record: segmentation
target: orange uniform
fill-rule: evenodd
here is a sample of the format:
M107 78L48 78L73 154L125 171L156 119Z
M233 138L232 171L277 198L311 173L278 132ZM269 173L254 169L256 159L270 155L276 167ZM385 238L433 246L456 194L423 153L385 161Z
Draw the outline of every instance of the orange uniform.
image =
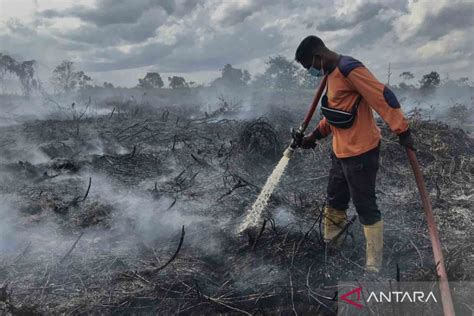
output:
M374 120L372 109L376 111L388 125L393 132L397 134L404 132L408 129L408 123L404 116L396 97L390 89L375 78L373 74L359 61L349 56L341 56L337 66L328 76L328 83L327 94L329 108L350 112L358 97L362 96L353 125L346 129L334 127L324 117L316 127L323 138L333 132L332 144L335 155L339 158L344 158L356 156L366 152L376 147L381 139L381 133Z

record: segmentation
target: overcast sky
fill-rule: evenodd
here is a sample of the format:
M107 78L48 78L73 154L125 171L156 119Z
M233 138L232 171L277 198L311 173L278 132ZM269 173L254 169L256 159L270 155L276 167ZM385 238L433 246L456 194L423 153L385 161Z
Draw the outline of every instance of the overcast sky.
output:
M341 54L350 55L362 61L381 81L386 81L388 62L392 65L392 80L397 81L401 71L414 71L417 80L425 73L436 69L443 77L457 78L463 76L474 78L473 60L474 30L474 1L439 0L393 1L343 0L339 1L279 0L31 0L0 0L0 52L10 54L19 59L34 59L38 61L41 76L46 77L61 60L72 60L99 84L106 80L122 86L132 86L148 71L159 71L164 77L173 74L183 75L186 79L206 83L218 76L219 69L226 63L249 70L251 74L262 72L269 56L282 55L293 60L296 47L305 36L313 34L322 38L330 48Z

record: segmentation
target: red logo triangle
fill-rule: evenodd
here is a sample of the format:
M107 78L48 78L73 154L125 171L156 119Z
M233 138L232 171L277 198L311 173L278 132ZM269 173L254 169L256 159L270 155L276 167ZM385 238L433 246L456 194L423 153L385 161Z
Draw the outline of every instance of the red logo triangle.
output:
M361 296L362 287L358 287L360 288L357 288L340 296L340 299L346 302L347 303L352 305L359 309L363 308L364 306L359 303ZM350 299L348 297L356 293L357 295L357 302Z

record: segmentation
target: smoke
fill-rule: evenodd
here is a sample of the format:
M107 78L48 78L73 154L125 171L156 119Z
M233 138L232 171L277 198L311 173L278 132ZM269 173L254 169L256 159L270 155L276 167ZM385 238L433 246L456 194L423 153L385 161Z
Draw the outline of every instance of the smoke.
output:
M426 119L435 119L444 121L449 124L453 123L448 116L453 107L461 105L471 110L474 106L474 88L469 86L460 86L453 84L447 84L428 92L424 93L419 90L395 90L402 106L402 110L407 113L415 109L422 110L426 116L427 115ZM473 116L473 112L469 111L465 121L472 121Z
M292 224L297 222L297 218L295 216L291 211L286 208L282 207L278 207L273 214L273 218L278 226L280 226L284 227Z
M18 255L26 244L31 242L36 252L45 255L49 253L64 254L79 229L86 232L79 243L86 246L75 249L75 255L80 257L80 252L87 250L91 254L127 253L131 255L136 254L138 244L144 244L150 247L167 247L180 231L183 225L186 230L186 245L211 253L221 252L219 239L214 239L212 235L219 232L211 226L216 225L216 220L202 215L196 215L207 206L199 202L189 201L175 201L166 195L156 199L142 187L127 187L101 174L83 174L71 177L64 176L53 179L51 185L58 186L75 181L87 187L87 178L93 178L87 202L77 208L70 208L67 214L58 214L51 208L44 207L40 210L34 211L36 204L26 201L24 196L13 194L1 194L0 215L2 219L0 223L0 252L5 255ZM79 217L95 216L94 211L99 217L103 209L111 210L102 224L83 228L77 226Z
M0 222L0 252L4 258L18 256L24 247L30 243L34 252L44 255L62 250L63 247L68 247L63 242L63 236L59 233L60 229L59 225L55 222L53 217L43 214L35 213L25 217L25 212L31 212L31 206L26 203L23 196L13 193L9 194L4 194L0 195L0 215L2 219Z
M0 199L2 202L0 205L0 215L3 221L0 221L0 252L7 253L17 249L19 244L21 240L16 232L15 227L18 221L18 210L13 207L13 200L15 199L15 195L4 194L0 195Z
M129 186L99 173L86 172L77 174L72 174L50 169L51 157L67 157L77 151L86 158L104 154L121 155L130 151L114 142L106 141L103 137L92 130L81 131L84 135L84 140L76 139L65 130L56 130L59 125L52 124L51 138L44 143L38 140L44 138L37 135L45 132L44 125L36 125L33 119L54 117L70 123L60 124L58 128L70 128L78 114L85 113L84 119L99 114L93 110L97 102L91 102L88 108L83 101L76 101L74 107L70 106L79 96L70 94L48 102L35 102L35 109L24 99L19 102L13 100L8 112L12 114L8 121L0 139L3 149L0 158L4 172L0 176L0 187L2 192L16 192L1 195L0 215L2 219L0 223L0 253L17 255L25 245L31 242L36 252L45 253L63 253L80 230L86 231L76 250L79 254L83 249L80 245L88 245L88 251L97 252L112 251L116 244L120 244L120 251L127 251L131 254L136 252L137 242L164 246L184 225L192 243L206 245L201 248L207 251L220 251L218 242L202 243L204 236L193 238L197 230L197 226L208 226L213 220L196 214L200 210L205 209L207 205L194 201L174 201L173 197L164 195L158 198L151 195L149 191L153 186ZM86 188L89 177L93 179L91 191L86 201L78 206L69 208L66 214L60 214L52 205L61 201L66 203ZM21 187L22 181L38 181L41 173L47 171L47 175L56 176L40 184L41 192L33 188L27 189ZM98 217L105 216L104 225L93 225L80 227L80 216L91 217L94 221L94 212L98 212ZM18 114L25 115L25 113L35 113L27 119L27 125L11 126L20 123ZM62 146L58 152L55 144L59 139ZM101 240L103 244L95 248L97 240ZM18 172L26 178L18 179ZM166 178L154 180L162 183ZM215 231L208 228L207 233Z
M111 226L111 230L118 230L134 234L139 237L148 242L158 239L167 238L179 231L183 225L186 227L195 224L209 222L208 218L191 213L185 214L186 209L192 210L196 213L204 206L196 202L186 202L176 201L173 205L174 199L168 196L163 196L156 199L143 187L125 187L121 184L115 183L103 175L95 174L93 175L85 175L85 179L89 176L93 178L93 185L90 198L93 200L99 200L106 204L111 206L115 211L113 215Z
M20 161L27 161L33 164L38 164L48 162L50 159L45 153L41 151L38 145L33 143L29 141L23 137L18 135L13 135L14 138L6 139L4 141L4 148L0 157L0 163L16 163ZM11 136L9 135L4 135L5 136Z
M6 171L0 174L0 239L1 260L13 259L31 242L31 250L40 257L53 257L57 260L66 253L80 232L85 232L71 257L77 259L85 255L91 257L105 254L129 256L135 258L140 251L139 245L166 249L178 242L181 226L185 227L186 235L183 247L188 247L203 254L222 254L226 249L227 238L234 232L229 229L234 222L232 212L222 212L222 208L212 200L213 194L192 197L181 194L177 200L172 193L151 194L155 181L160 188L183 170L183 164L173 158L165 157L166 172L158 176L150 176L129 182L118 179L108 171L84 168L78 173L56 172L57 177L37 185L28 186L21 181L36 181L16 178L15 173ZM59 106L53 102L31 101L10 98L6 104L8 119L4 120L0 141L2 148L0 159L2 169L10 168L20 160L31 163L40 173L48 168L52 156L44 150L56 140L40 143L22 133L27 126L31 127L32 136L45 130L33 130L47 125L35 125L33 119L55 119L64 120L64 126L69 127L75 114L85 111L84 105L90 96L92 101L85 114L85 119L101 116L101 124L112 115L124 115L117 124L131 125L132 112L138 105L141 110L159 113L168 110L177 116L188 119L203 118L208 114L210 120L230 119L241 120L251 120L280 109L294 114L283 118L289 127L293 118L303 115L315 91L276 91L254 90L250 88L221 90L209 88L178 91L152 91L143 96L143 91L133 89L91 90L89 95L68 95L54 100ZM472 108L472 88L449 89L442 87L427 95L400 91L396 91L405 114L416 107L425 110L432 119L446 117L450 104L459 103ZM126 148L105 137L88 126L81 127L81 140L69 135L64 142L70 149L71 154L77 150L85 161L94 160L93 156L110 155L118 156L130 153L130 148ZM92 185L87 199L77 207L71 207L66 214L60 214L51 207L37 204L45 200L48 194L55 194L58 200L68 201L78 195L83 195L91 177ZM265 263L255 267L254 272L242 274L242 287L269 280L257 277L259 271L269 279L278 274L278 267ZM279 208L272 214L278 226L291 225L299 221L289 208ZM213 179L206 173L207 179L200 179L199 184L212 189ZM81 218L90 218L98 221L90 225L80 225ZM176 150L180 150L186 145L178 144ZM23 122L23 118L28 124L12 126ZM70 157L59 153L58 157ZM472 112L468 120L472 122ZM41 196L39 191L45 189Z

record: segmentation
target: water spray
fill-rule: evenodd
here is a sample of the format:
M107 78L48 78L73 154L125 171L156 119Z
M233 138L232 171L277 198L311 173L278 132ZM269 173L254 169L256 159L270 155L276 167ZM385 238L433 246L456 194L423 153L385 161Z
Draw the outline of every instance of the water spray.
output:
M326 85L327 76L324 76L319 85L317 92L305 117L301 125L296 130L292 130L293 139L288 147L284 152L282 157L268 178L257 199L254 203L241 224L237 229L237 233L241 233L251 226L258 226L263 211L267 205L270 198L274 190L278 184L289 162L289 160L298 146L313 116Z

